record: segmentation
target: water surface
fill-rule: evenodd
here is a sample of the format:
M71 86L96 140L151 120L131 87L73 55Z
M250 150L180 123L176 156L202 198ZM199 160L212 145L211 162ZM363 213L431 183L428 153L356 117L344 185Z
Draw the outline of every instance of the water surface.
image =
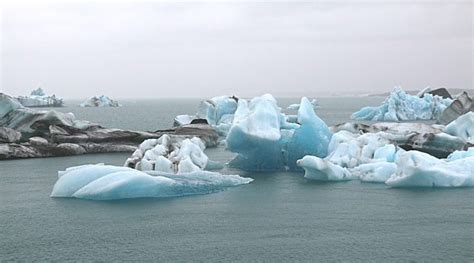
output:
M126 200L105 202L70 199L52 199L49 195L57 178L57 171L74 165L102 162L121 166L129 154L120 153L39 159L0 161L0 260L58 260L112 261L117 260L177 261L247 261L251 260L278 261L304 260L309 261L472 261L474 257L472 248L474 243L474 188L450 189L391 189L382 184L363 183L356 181L333 183L318 183L305 180L300 173L246 173L235 170L224 170L225 173L238 173L255 179L254 183L213 194L178 198ZM78 118L100 122L106 126L142 130L152 130L168 128L176 114L195 112L197 100L169 101L151 101L123 102L124 107L118 108L85 109L72 105L59 110L74 112ZM364 105L380 103L380 98L335 98L319 99L322 107L317 114L331 125L346 121L352 112ZM206 150L211 159L225 162L234 155L220 148ZM283 106L295 103L296 99L281 100Z

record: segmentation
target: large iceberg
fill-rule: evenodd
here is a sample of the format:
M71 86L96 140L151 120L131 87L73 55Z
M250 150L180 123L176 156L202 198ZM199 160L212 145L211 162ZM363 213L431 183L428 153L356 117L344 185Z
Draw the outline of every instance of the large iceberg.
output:
M98 97L95 96L88 99L79 105L82 107L118 107L122 106L118 103L118 101L112 99L107 96L103 95L102 95Z
M234 115L234 120L226 138L226 144L228 149L233 152L238 153L237 157L228 164L231 166L245 170L258 171L270 171L286 169L292 170L297 168L296 161L306 155L313 155L321 157L325 157L327 153L327 147L332 134L326 124L315 115L312 105L307 98L302 98L301 102L301 106L298 112L298 123L288 123L285 115L281 113L281 109L272 95L267 94L260 97L256 97L249 101L241 99L238 103L238 107Z
M52 95L46 95L42 88L38 87L37 89L32 91L29 96L21 96L16 99L24 106L27 107L59 107L63 106L63 99L55 96L54 94Z
M351 118L357 120L386 121L398 121L421 120L435 120L439 118L443 112L453 101L451 98L443 98L439 96L426 93L421 97L410 95L399 88L395 88L380 106L372 107L365 107L358 111L352 114Z
M254 179L241 177L237 175L225 175L213 172L201 171L188 173L177 175L155 171L145 172L140 171L126 167L122 167L106 165L83 165L69 168L58 173L58 179L51 193L51 197L70 197L95 200L114 200L119 199L152 197L156 198L167 197L175 197L180 196L210 193L226 189L226 188L250 183Z
M180 174L199 171L203 170L208 164L209 159L203 151L205 149L205 145L203 141L197 137L189 138L178 136L172 136L165 134L157 139L149 139L144 141L132 155L132 156L125 161L125 166L139 170L146 171L151 171L151 170L169 173L176 173Z

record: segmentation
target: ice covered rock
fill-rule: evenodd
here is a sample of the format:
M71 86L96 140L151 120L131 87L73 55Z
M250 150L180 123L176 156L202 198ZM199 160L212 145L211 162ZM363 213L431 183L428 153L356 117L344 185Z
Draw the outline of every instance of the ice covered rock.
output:
M21 137L21 133L13 129L5 127L0 127L0 143L12 143L17 142L19 141Z
M450 123L445 127L444 132L451 135L464 139L467 142L474 144L474 112L468 112Z
M474 186L474 157L470 157L449 161L438 159L428 154L416 151L409 151L402 154L396 159L397 171L385 183L393 187L470 187Z
M185 196L185 195L206 194L226 189L226 188L250 183L254 179L241 177L237 175L227 175L211 172L201 171L188 173L177 175L167 173L152 171L147 173L126 167L121 167L106 165L81 165L83 166L72 167L58 173L59 177L51 193L51 197L70 197L95 200L111 200L131 198L140 198L151 197L155 198Z
M95 96L88 99L79 105L82 107L118 107L122 106L118 103L118 101L112 99L107 96L103 95L102 95L98 97Z
M63 99L60 98L55 96L54 94L50 96L51 95L46 95L42 88L40 87L31 92L30 96L21 96L16 99L24 106L27 107L59 107L63 106Z
M297 161L297 165L301 167L306 171L304 177L308 179L322 181L339 181L350 180L354 178L351 173L347 169L333 163L324 159L314 156L306 156L301 159Z
M327 146L332 135L325 123L316 116L310 102L304 97L301 102L301 107L298 113L298 120L299 124L287 122L285 115L281 113L281 109L273 96L267 94L260 97L256 97L249 101L243 100L239 100L238 108L235 113L233 122L226 139L227 148L233 152L238 153L237 157L229 163L230 166L245 170L262 171L270 171L286 169L297 169L296 160L297 160L308 154L324 157L327 152Z
M205 145L201 139L194 137L190 139L177 136L172 136L165 134L157 139L153 139L145 140L125 163L125 166L139 170L146 171L152 170L170 173L188 173L202 170L207 166L208 158L204 153Z
M452 122L460 116L465 114L466 113L474 111L474 106L473 99L469 96L467 92L463 92L461 95L457 96L457 98L443 111L441 115L438 119L438 123L445 124Z
M410 95L399 88L395 88L385 100L381 106L371 107L365 107L358 111L352 114L351 118L357 120L386 121L397 121L420 120L436 120L452 102L452 100L448 98L443 99L442 97L431 95L433 94L426 94L421 98L417 96Z

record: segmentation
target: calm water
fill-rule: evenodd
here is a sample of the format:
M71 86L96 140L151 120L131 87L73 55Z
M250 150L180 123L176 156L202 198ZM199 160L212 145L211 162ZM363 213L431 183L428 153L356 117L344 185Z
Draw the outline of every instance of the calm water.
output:
M144 199L104 202L69 199L51 199L49 195L56 180L58 171L74 165L102 162L121 165L129 154L99 154L71 157L6 161L0 162L0 260L74 260L101 261L124 260L172 261L247 261L251 260L278 261L304 260L309 261L474 261L474 189L390 189L383 185L363 183L356 181L336 183L316 183L305 180L300 173L239 173L256 179L250 185L234 188L216 194L164 199ZM59 110L74 112L78 118L101 122L104 126L143 130L152 130L168 128L176 114L195 112L197 100L150 101L124 102L122 108L87 109L71 106ZM381 98L328 98L319 100L322 107L317 113L330 124L346 121L352 112L363 105L377 104ZM207 150L209 158L227 162L233 155L218 148ZM284 106L297 101L288 99L280 103ZM226 174L239 171L225 170Z

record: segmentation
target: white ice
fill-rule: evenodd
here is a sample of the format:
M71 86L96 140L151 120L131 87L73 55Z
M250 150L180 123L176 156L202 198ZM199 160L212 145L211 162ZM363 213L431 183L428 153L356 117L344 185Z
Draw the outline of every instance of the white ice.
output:
M445 127L444 132L451 135L461 138L467 142L474 144L474 112L468 112L450 123Z
M416 151L409 151L400 155L396 160L397 168L397 172L390 177L385 183L393 187L470 187L474 186L474 157L470 156L465 158L449 161L442 159L438 159L428 154Z
M452 99L446 98L444 99L439 96L434 96L431 94L426 94L421 98L417 96L410 95L399 88L395 88L380 106L372 107L365 107L358 111L352 114L352 119L359 120L386 121L396 121L419 120L428 120L437 119L446 108L452 103Z
M250 183L254 179L241 177L237 175L227 175L211 172L201 171L176 175L167 173L152 171L147 173L126 167L121 167L105 165L85 165L77 167L73 167L59 173L59 177L51 193L51 197L70 197L95 200L111 200L131 198L158 197L173 197L198 194L205 194L223 190L226 188Z
M107 96L103 95L102 95L98 97L95 96L88 99L79 105L82 107L118 107L122 106L118 103L118 101L112 99Z
M200 139L196 137L190 139L177 136L172 136L165 134L158 139L148 139L141 143L137 150L133 153L131 157L126 160L125 166L144 171L148 171L152 170L164 172L185 173L200 171L206 167L208 162L208 158L204 152L205 146L204 142Z
M29 96L21 96L17 98L20 103L24 106L29 107L44 107L55 106L55 107L64 105L63 104L63 99L55 96L54 94L52 95L46 95L44 91L41 87L36 88L38 89L32 91Z

